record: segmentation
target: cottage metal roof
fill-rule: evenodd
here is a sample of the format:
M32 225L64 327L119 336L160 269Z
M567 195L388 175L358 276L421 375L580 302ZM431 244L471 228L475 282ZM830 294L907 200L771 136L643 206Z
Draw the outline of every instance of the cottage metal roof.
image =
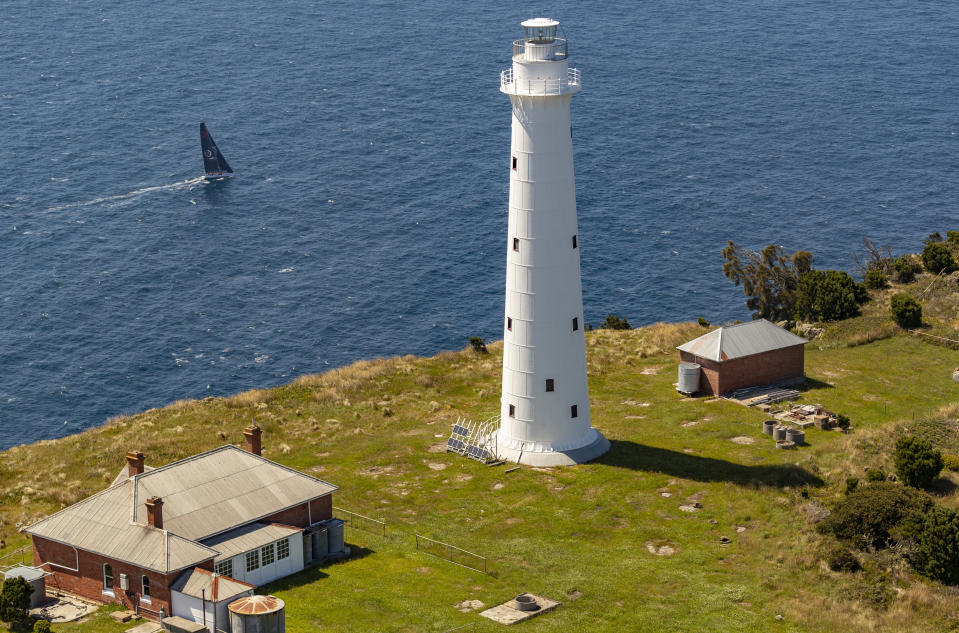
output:
M245 525L207 540L203 543L219 552L215 560L218 562L263 546L294 534L302 533L303 529L290 526L272 523L261 523L257 522Z
M225 446L128 478L22 530L27 533L163 573L171 573L216 557L219 552L196 541L233 529L333 492L337 487L233 446ZM153 496L162 497L163 530L148 526L144 501Z
M678 350L688 352L705 359L719 362L808 343L807 340L777 326L765 319L758 319L750 322L728 326L723 326L677 347Z
M256 586L200 568L193 568L182 573L171 586L171 590L199 599L204 599L215 602L229 601L243 594L249 595Z
M128 468L125 464L124 466L118 473L111 484L111 486L116 485L125 480L130 479L130 475L128 473ZM144 466L144 471L150 471L154 469L153 467L149 466Z
M209 560L217 555L217 551L172 533L130 521L130 501L132 497L133 482L128 480L92 496L26 528L24 532L148 569L167 574Z
M146 522L145 499L158 495L163 501L163 523L165 528L192 540L203 539L332 493L337 487L233 446L226 446L152 470L136 476L133 506L133 522Z

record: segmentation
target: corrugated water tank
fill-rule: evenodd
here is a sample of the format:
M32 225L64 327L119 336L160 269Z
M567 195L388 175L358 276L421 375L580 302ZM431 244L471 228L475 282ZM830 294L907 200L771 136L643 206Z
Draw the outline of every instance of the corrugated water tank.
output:
M328 547L330 553L337 553L342 552L345 546L344 539L344 522L339 519L331 519L326 523L329 537Z
M694 363L679 363L677 391L688 394L692 394L699 391L701 365Z
M241 598L228 605L230 624L233 633L285 633L285 604L281 599L268 595L255 595Z
M313 559L318 561L326 557L330 551L329 549L328 534L327 530L324 526L317 529L312 535L312 546Z

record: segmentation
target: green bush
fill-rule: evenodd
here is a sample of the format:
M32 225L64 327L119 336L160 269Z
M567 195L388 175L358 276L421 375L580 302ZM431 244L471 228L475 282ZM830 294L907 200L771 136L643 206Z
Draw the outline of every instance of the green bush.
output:
M860 313L859 304L868 299L868 293L863 285L855 282L846 272L830 270L812 270L801 276L797 293L796 310L796 320L808 320L826 321L839 320L856 316Z
M947 231L947 241L954 244L959 244L959 231Z
M890 303L890 309L893 318L900 327L905 328L913 328L921 325L922 311L921 306L910 296L904 293L900 293L892 296Z
M928 489L933 481L940 473L944 465L943 459L940 451L934 449L929 441L913 436L903 436L898 438L895 445L894 460L897 477L904 483L915 488Z
M626 318L622 318L617 315L608 314L601 328L619 330L627 330L632 329Z
M882 289L888 287L888 282L886 277L879 269L869 269L866 273L864 281L866 287L872 289Z
M848 495L857 489L859 483L859 479L855 477L850 477L846 479L845 495Z
M836 423L837 427L844 431L848 430L850 426L850 418L844 414L837 414L837 419Z
M872 482L880 482L886 480L886 476L884 472L880 469L870 469L866 474L867 481Z
M826 559L830 570L840 572L855 572L862 569L858 560L848 547L841 545L835 545L829 552Z
M488 351L484 341L481 337L474 336L469 338L469 342L472 348L475 352L487 355Z
M922 259L923 265L927 271L933 274L938 274L942 272L946 274L953 272L956 268L956 263L951 253L947 247L940 243L934 242L926 245L922 254Z
M959 584L959 516L954 510L938 506L926 513L912 515L903 523L902 534L903 538L912 541L913 546L908 551L907 557L916 571L923 575L946 584L954 585Z
M706 328L711 326L710 322L703 317L697 317L697 321L700 326Z
M51 633L51 626L49 621L40 619L35 622L33 628L33 633Z
M910 255L902 255L893 262L893 269L895 269L897 281L901 283L910 283L915 279L915 275L922 272L922 266Z
M937 231L928 235L923 241L924 244L927 245L934 243L939 243L943 241L941 234Z
M942 456L945 469L954 472L959 471L959 456L948 454L943 454Z
M23 577L12 577L4 580L0 592L0 620L7 622L21 621L25 619L30 601L30 596L34 589Z
M816 527L820 532L833 535L841 540L849 542L861 548L872 547L881 548L887 546L891 538L891 531L895 530L902 522L914 512L925 512L934 505L929 495L921 491L892 482L878 482L855 489L835 504L830 515L821 521Z

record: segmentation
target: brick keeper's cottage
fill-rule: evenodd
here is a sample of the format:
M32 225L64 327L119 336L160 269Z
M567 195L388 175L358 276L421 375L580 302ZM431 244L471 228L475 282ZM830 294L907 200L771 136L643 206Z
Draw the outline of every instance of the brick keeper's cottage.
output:
M156 468L145 467L143 453L128 453L127 465L110 487L22 530L32 537L34 564L51 572L46 585L95 601L119 603L155 618L162 612L198 621L203 613L224 628L226 604L237 597L252 594L253 587L302 570L310 554L310 533L332 517L332 494L337 487L261 457L260 429L254 425L245 429L246 450L228 445Z
M717 395L731 392L744 387L781 383L801 382L804 378L804 346L808 341L764 319L759 319L750 322L721 327L679 346L681 362L701 365L699 390Z

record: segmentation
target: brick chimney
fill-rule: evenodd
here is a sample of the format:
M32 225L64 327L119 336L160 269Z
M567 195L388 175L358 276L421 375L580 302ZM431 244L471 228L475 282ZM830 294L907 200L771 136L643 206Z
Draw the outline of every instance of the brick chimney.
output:
M162 507L163 503L162 498L155 496L146 500L145 504L147 509L147 520L149 525L158 529L163 529L163 524Z
M261 429L254 423L244 429L243 433L246 439L246 450L256 455L261 455Z
M145 457L143 453L139 451L132 451L127 453L126 457L128 477L132 477L136 475L144 473L144 463Z

